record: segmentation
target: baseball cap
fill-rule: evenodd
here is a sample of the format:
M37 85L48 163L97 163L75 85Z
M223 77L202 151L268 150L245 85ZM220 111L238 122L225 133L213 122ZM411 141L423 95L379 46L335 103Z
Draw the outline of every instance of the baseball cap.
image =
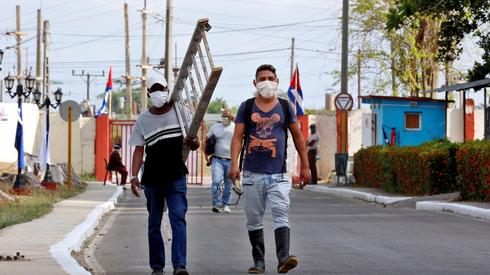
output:
M149 78L147 82L147 86L149 90L154 84L159 84L163 86L163 87L167 87L167 82L163 76L159 75L155 75L150 77Z

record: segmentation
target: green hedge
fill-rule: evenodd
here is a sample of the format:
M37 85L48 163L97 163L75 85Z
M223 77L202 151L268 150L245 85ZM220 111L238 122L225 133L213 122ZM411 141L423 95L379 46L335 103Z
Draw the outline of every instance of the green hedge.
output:
M489 176L490 143L481 141L462 144L451 143L445 139L426 143L416 147L386 147L376 146L359 150L354 156L354 175L356 179L356 184L360 186L375 187L380 188L389 192L410 195L418 195L435 194L460 191L464 194L462 187L471 190L476 189L480 195L481 190L487 191L486 201L490 195L488 189L489 183ZM462 176L463 172L467 174L471 172L472 179L479 177L478 186L466 182L467 176ZM464 158L463 150L471 150L475 150L478 157ZM474 167L481 167L486 165L486 169L476 172ZM467 160L469 164L464 164L458 161L461 154L461 159ZM463 198L482 199L482 198L471 196Z
M490 201L490 142L486 141L478 141L461 145L460 148L456 154L457 170L457 179L458 183L461 187L461 198L465 200Z

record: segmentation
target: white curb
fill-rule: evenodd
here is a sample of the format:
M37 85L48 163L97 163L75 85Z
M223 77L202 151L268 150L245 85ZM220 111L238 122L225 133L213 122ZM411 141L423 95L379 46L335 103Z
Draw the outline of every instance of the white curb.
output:
M123 190L121 186L118 186L115 193L105 202L99 205L93 210L89 214L86 218L85 221L77 226L60 241L55 244L50 246L50 251L51 255L62 268L65 271L70 274L91 274L77 263L77 262L71 255L71 251L80 251L82 245L86 238L90 236L94 231L94 229L102 216L109 211L114 208L118 198Z
M442 211L446 211L478 218L486 219L490 219L490 209L481 208L473 206L456 203L452 203L432 201L424 201L416 203L416 210Z
M388 196L376 195L366 192L342 188L333 188L324 186L312 185L306 185L304 188L307 190L317 192L325 193L353 199L359 199L370 202L374 202L382 204L392 204L397 202L406 200L413 199L413 197L392 197Z

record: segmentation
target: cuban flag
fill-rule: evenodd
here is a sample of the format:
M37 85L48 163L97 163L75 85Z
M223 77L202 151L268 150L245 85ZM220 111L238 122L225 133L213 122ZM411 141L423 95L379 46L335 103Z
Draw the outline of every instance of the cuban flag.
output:
M112 90L113 83L112 82L112 66L111 66L109 71L108 80L106 84L106 86L103 101L101 106L98 110L96 114L96 116L98 116L104 113L108 103L109 98L109 94Z
M18 169L22 169L21 170L25 168L24 150L23 135L23 127L22 106L22 101L19 101L18 106L17 128L16 130L15 147L18 152Z
M296 65L295 71L294 71L288 91L288 97L295 107L296 115L304 115L303 100L303 95L300 84L298 66Z

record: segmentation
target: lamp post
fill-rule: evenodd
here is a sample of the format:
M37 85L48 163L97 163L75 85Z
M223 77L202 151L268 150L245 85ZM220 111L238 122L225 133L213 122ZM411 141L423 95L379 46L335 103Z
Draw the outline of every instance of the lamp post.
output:
M22 169L24 168L24 164L23 135L22 107L22 97L28 98L34 86L35 82L35 78L29 73L28 77L24 80L20 77L16 77L9 75L4 79L5 85L7 89L7 93L11 98L18 97L18 107L19 113L16 136L16 147L18 151L18 172L13 188L13 192L20 194L29 194L30 192L26 185L26 181L25 177L22 173ZM17 82L16 91L12 93L12 91L16 78ZM24 90L24 83L26 88Z
M45 152L46 156L49 154L49 134L50 126L49 113L50 107L56 109L60 104L62 99L62 95L61 88L59 88L54 92L55 100L55 104L52 103L47 93L43 102L41 102L41 92L36 89L33 93L35 103L38 105L39 109L46 107L46 126L45 124L46 129L45 144L41 145L45 147ZM48 189L55 190L56 188L56 183L54 183L50 170L50 167L46 157L46 169L43 181L42 180L41 184Z

